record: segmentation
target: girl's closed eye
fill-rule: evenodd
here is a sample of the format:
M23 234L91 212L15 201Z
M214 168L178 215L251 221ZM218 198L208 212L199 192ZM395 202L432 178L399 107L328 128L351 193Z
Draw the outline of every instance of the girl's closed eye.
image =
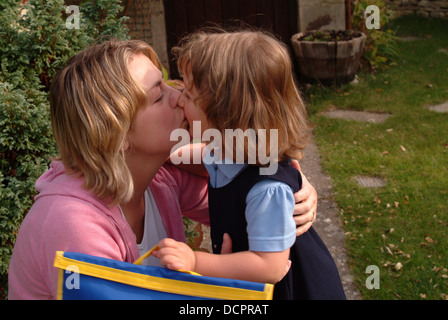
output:
M184 88L182 91L182 93L183 97L189 100L191 99L189 94L187 90Z

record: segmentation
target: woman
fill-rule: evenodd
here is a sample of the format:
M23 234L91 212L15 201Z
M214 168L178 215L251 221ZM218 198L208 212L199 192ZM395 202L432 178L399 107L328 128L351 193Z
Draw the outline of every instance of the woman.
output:
M207 179L181 170L165 162L176 142L170 140L170 133L176 128L187 128L188 124L183 111L177 104L180 92L166 85L162 78L157 55L149 45L140 41L121 41L113 40L86 49L72 58L53 80L50 95L50 102L53 133L60 154L58 159L52 162L49 170L40 177L36 183L37 194L34 204L21 225L10 264L9 273L9 299L56 299L57 269L53 267L55 251L73 251L128 262L132 262L163 238L168 237L185 242L182 215L203 223L208 224ZM314 219L316 196L311 187L296 195L296 200L305 202L295 207L295 214L307 213L296 218L296 223L304 225L300 231L305 231L311 225L308 221Z

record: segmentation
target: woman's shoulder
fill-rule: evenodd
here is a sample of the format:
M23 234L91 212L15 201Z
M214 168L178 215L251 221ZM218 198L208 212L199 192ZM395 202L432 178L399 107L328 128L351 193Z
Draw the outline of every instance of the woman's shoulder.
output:
M44 247L49 245L59 250L80 252L98 255L115 259L122 259L129 254L126 243L136 243L132 231L119 210L118 206L105 206L100 202L69 196L58 195L45 197L35 202L23 221L19 231L19 238L30 240L34 239Z
M82 237L90 231L95 230L107 229L111 228L111 220L109 217L113 216L112 208L108 209L97 203L71 196L57 195L59 196L49 196L41 198L34 203L22 224L22 228L26 228L28 224L34 229L39 228L43 234L52 234L61 236L78 235Z
M207 185L207 180L206 178L189 172L185 170L179 168L174 165L167 163L165 163L158 171L152 182L152 186L153 185L167 184L176 186L181 187L185 185L190 185L193 187L196 185Z

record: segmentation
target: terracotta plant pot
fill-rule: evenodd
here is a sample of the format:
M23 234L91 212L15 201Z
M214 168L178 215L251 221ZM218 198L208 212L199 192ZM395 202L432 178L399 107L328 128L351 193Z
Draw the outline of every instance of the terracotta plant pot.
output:
M366 36L360 32L339 31L347 36L343 37L333 37L327 36L322 38L328 38L324 41L320 40L311 40L314 34L318 33L322 34L324 31L309 31L309 32L294 34L291 40L293 48L298 64L302 80L309 83L319 82L325 85L338 84L344 84L348 83L354 79L359 66L361 57L363 53Z

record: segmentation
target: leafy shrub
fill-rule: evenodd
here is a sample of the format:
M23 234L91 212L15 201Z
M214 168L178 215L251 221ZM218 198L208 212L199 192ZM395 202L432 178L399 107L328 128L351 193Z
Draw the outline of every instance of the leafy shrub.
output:
M25 5L20 5L18 0L2 0L0 5L0 135L0 299L5 298L7 293L7 275L10 258L18 229L26 213L31 206L36 192L34 185L36 180L48 167L50 157L55 155L56 150L51 131L49 112L48 91L51 80L59 68L63 66L71 56L100 38L108 36L121 39L127 38L126 17L118 18L121 10L120 0L93 0L84 2L80 8L80 29L65 27L68 16L63 0L28 0Z
M393 14L387 7L384 0L354 0L352 6L353 10L351 23L354 30L362 31L366 35L366 39L364 55L363 57L369 68L374 71L385 67L398 56L397 49L397 39L392 30L388 28L388 26ZM380 29L367 29L365 16L366 8L370 5L375 5L379 8L380 14Z

